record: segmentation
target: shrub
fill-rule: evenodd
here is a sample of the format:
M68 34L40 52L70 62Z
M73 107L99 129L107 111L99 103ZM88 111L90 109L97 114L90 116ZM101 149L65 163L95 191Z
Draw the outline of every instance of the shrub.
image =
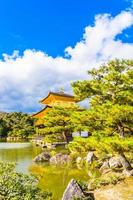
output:
M3 200L50 200L51 198L51 194L46 192L41 191L41 190L38 186L38 181L35 177L26 175L20 173L16 173L14 170L15 165L11 163L0 163L0 199Z

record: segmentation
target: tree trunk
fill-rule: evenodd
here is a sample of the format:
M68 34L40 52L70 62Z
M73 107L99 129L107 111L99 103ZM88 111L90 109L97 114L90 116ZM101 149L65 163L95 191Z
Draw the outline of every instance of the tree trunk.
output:
M132 170L131 164L129 162L125 156L123 152L120 152L120 160L122 165L125 171L126 170Z
M66 138L65 131L63 131L62 134L65 141L66 141Z
M67 143L72 140L72 136L69 132L68 134L68 131L63 131L63 136L65 140Z

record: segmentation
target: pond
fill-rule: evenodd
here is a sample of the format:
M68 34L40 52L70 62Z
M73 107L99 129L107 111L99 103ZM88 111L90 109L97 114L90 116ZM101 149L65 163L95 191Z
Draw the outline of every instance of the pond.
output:
M87 173L86 171L82 169L82 170L66 166L63 167L51 166L47 163L42 165L43 164L40 165L33 163L33 158L41 152L40 148L35 146L30 143L10 143L6 142L8 143L0 143L0 161L13 162L17 163L16 164L16 170L17 172L28 173L36 174L40 176L41 176L40 183L39 181L39 186L43 189L49 191L53 193L53 200L60 200L65 189L67 185L71 178L75 178L76 180L80 180L87 181L88 179ZM59 148L58 151L60 151Z
M3 142L1 143L0 144L0 161L11 162L15 162L16 164L16 169L18 172L27 173L28 173L28 169L29 167L32 163L33 158L38 154L39 154L41 150L38 148L37 148L30 143L9 143Z

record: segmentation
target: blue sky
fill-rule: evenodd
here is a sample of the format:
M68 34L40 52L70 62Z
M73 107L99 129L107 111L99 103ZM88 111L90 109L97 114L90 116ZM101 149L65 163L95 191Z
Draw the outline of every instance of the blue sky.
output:
M15 0L1 0L0 3L0 111L13 111L34 112L40 109L38 102L39 99L47 95L48 91L55 91L63 86L66 92L71 92L70 86L70 82L73 81L87 78L87 70L98 66L111 59L118 58L126 58L131 59L133 56L133 12L132 10L133 0L37 0L25 0L21 1Z
M16 0L0 0L0 28L1 26L0 35L0 57L4 53L8 53L10 54L16 49L22 52L26 49L32 49L41 50L53 56L62 55L66 46L74 46L75 44L82 36L84 28L89 24L93 24L94 20L94 17L96 14L109 13L113 16L117 15L120 11L125 9L130 6L130 1L122 0L37 0L24 0L20 1ZM126 38L127 41L131 41L133 36L133 28L132 31L130 29L130 37Z

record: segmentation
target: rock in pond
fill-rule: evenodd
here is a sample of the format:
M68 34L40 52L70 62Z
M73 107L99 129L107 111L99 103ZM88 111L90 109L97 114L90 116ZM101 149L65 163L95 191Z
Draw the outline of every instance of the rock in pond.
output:
M86 195L85 195L80 186L77 182L76 180L72 179L71 180L68 184L66 189L65 190L63 195L62 200L75 200L73 199L77 200L75 199L84 200L94 200L94 195L93 193L89 193Z
M81 189L77 182L73 179L69 182L69 183L63 195L63 196L62 200L72 200L77 198L81 199L79 198L83 199L85 197L82 190Z
M63 164L67 164L69 160L69 156L70 155L59 153L54 156L50 158L50 164L56 165L61 164L62 165Z
M50 159L50 154L47 152L42 152L42 153L35 157L33 161L36 162L40 162L49 161Z

